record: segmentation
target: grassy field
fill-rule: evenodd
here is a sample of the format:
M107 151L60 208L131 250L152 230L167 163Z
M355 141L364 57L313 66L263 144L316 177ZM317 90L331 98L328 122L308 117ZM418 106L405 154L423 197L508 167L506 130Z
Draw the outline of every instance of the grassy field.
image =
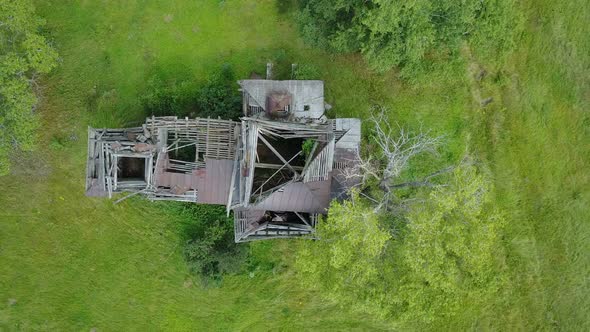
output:
M509 223L504 240L511 285L498 294L497 301L482 308L466 308L465 313L440 329L466 328L504 330L589 330L590 216L590 78L590 9L584 1L522 3L525 29L514 54L502 61L480 61L474 54L411 85L397 80L394 72L380 75L368 71L358 55L334 56L304 46L290 16L272 1L241 1L110 2L74 1L38 2L38 12L47 19L47 29L62 58L59 68L43 80L41 114L43 127L39 152L14 155L14 174L0 179L3 188L0 199L0 330L162 330L277 330L347 330L386 329L391 322L379 322L351 310L338 308L299 287L288 264L279 264L275 271L226 278L221 287L202 288L190 275L182 257L177 217L160 205L133 198L117 206L108 201L83 196L86 126L121 126L145 118L139 99L151 74L189 80L198 86L224 63L231 63L240 77L248 77L252 71L262 72L268 59L277 63L277 73L287 79L291 62L314 65L326 83L326 98L334 107L330 115L367 117L373 104L388 106L392 120L411 127L422 126L447 137L442 162L454 162L469 150L493 173L497 190L496 205L507 213ZM291 257L289 240L254 246L261 255ZM480 83L470 78L469 68L476 64L489 72ZM493 96L495 102L481 109L477 98Z
M497 201L510 215L506 241L513 287L509 294L502 294L506 327L526 329L588 330L590 326L587 314L590 310L588 274L590 270L590 222L590 173L588 169L590 157L590 40L585 36L588 31L586 22L590 19L590 8L581 1L559 4L549 2L529 4L525 9L528 14L527 29L521 45L502 75L506 75L507 81L500 86L483 87L491 94L497 94L502 103L491 112L478 116L485 136L480 136L477 146L493 170L499 191ZM492 315L489 325L496 324Z

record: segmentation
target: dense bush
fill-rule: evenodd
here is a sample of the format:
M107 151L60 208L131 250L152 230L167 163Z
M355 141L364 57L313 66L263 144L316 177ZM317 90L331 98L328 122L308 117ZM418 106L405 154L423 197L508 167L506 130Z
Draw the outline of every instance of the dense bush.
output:
M36 83L36 75L49 73L56 65L58 55L40 32L41 27L45 22L35 15L32 1L14 1L0 0L0 175L4 175L9 171L8 152L15 146L23 150L32 150L35 146L36 130L38 126L34 112L37 102L37 98L32 88Z
M364 1L342 0L333 1L323 0L303 0L298 18L304 38L311 44L338 52L361 52L373 68L382 71L399 65L404 75L409 76L429 66L434 58L451 56L458 53L461 43L471 40L497 54L513 48L513 42L518 31L519 19L516 15L514 0L471 0L458 2L454 1L415 0L407 1L386 1L382 0Z
M198 113L200 117L219 117L227 119L237 119L241 113L241 98L236 81L235 75L231 66L226 64L198 91L196 102Z
M183 236L184 250L184 256L191 271L201 276L204 281L220 280L223 275L237 273L244 271L249 246L242 244L237 245L234 241L233 217L227 217L225 208L221 206L186 203L171 203L171 208L175 214L179 216L182 222L181 231Z
M502 288L506 275L501 262L504 257L501 236L505 222L501 215L490 206L491 190L489 182L471 166L461 166L454 173L448 186L440 187L431 192L424 204L415 205L406 216L405 226L399 235L393 236L388 233L386 225L390 220L387 215L376 216L372 208L356 196L349 202L332 204L327 220L322 221L318 228L318 234L322 241L301 243L295 265L304 284L318 289L329 298L345 306L352 306L382 317L396 317L398 321L427 325L460 314L461 310L475 304L488 303Z
M215 118L220 117L226 119L236 119L241 113L241 99L235 79L234 73L230 65L225 65L200 87L194 82L187 79L183 80L173 79L167 80L157 73L148 79L147 89L142 98L145 112L150 115L163 116L167 115L209 117Z

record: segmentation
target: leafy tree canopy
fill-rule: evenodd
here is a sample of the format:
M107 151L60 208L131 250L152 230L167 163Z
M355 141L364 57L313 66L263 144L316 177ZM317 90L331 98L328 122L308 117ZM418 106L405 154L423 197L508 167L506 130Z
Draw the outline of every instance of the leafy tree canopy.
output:
M501 260L504 255L500 239L504 223L502 215L490 207L491 189L489 182L471 166L461 165L454 172L448 185L438 187L430 193L428 200L411 208L404 221L403 231L395 235L389 234L387 225L393 222L387 215L376 215L373 208L354 194L351 201L332 204L328 217L319 224L318 231L321 241L302 243L297 253L296 267L304 284L317 289L328 298L346 306L354 305L359 309L384 317L398 317L398 321L427 324L459 314L465 304L488 300L502 289L505 280Z
M490 206L492 192L490 183L481 175L477 173L475 167L463 165L455 170L448 187L440 187L433 191L424 205L413 209L407 216L407 233L398 252L399 267L402 272L396 300L405 309L402 316L405 320L429 323L439 318L443 319L458 314L461 309L466 307L464 303L476 303L487 300L501 289L505 276L500 260L505 256L500 240L505 221L502 215Z
M303 0L298 17L304 38L312 44L338 52L361 52L373 68L382 71L398 66L402 67L402 74L409 75L430 64L429 58L457 53L461 42L467 40L501 52L512 47L515 36L518 30L513 0L478 0L456 1L414 0L404 1L377 0L367 1L340 0Z
M327 297L343 304L353 304L357 305L364 300L367 306L371 307L378 293L379 285L382 285L381 274L383 264L382 255L391 235L380 226L377 216L369 205L360 200L357 195L353 195L351 200L340 203L335 201L331 203L327 220L322 220L317 227L317 231L320 241L308 241L301 243L297 255L295 265L304 283L311 288L319 287Z
M50 46L44 36L39 33L44 21L35 15L32 2L25 0L14 1L8 0L0 0L0 175L5 175L9 171L8 152L14 145L23 150L32 150L35 146L37 120L33 110L38 102L32 88L36 75L49 73L56 66L58 56L54 49Z

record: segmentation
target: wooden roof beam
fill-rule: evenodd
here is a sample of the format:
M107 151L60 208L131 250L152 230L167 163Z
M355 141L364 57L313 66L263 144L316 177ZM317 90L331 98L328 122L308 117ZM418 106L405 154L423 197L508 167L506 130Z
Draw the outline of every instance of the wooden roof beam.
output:
M298 155L302 153L302 151L299 151L296 155L292 157L289 161L285 163L281 166L257 189L253 192L255 193L259 191L262 193L263 186L267 183L277 174L281 171L284 167L289 165L288 163L295 159ZM275 165L265 164L261 164L255 163L255 167L263 167L265 166L261 166L259 165L273 166L277 166ZM268 167L266 168L270 168L274 169L274 167ZM289 166L293 168L295 167Z
M279 152L261 135L259 134L258 136L262 142L266 145L288 168L292 170L296 178L297 177L299 176L299 174Z

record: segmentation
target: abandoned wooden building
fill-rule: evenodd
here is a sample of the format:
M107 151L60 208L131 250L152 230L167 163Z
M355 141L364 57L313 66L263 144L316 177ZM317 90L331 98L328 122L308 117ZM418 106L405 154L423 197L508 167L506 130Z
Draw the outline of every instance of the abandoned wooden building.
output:
M357 167L361 123L359 119L327 119L324 114L325 109L323 81L292 80L284 81L256 79L239 81L243 97L243 116L239 121L204 118L151 117L140 127L116 129L88 128L88 153L86 183L86 195L112 197L113 193L129 192L123 199L140 193L151 200L170 200L209 204L221 204L234 213L235 241L239 242L282 237L314 237L318 217L326 212L331 200L343 198L355 183L354 177L346 176Z

